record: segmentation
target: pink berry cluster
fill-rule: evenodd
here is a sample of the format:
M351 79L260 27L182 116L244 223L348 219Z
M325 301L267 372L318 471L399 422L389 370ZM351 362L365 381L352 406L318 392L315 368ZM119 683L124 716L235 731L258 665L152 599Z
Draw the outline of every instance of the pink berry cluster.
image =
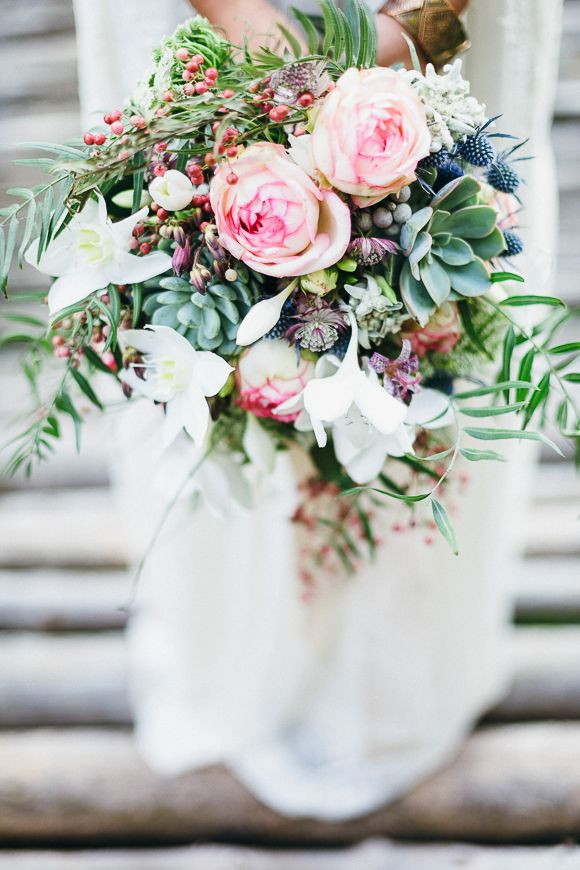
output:
M126 124L135 130L145 130L147 123L143 117L135 114L130 116L124 124L123 119L123 111L116 109L104 115L104 123L110 127L111 132L115 137L119 137L126 133ZM100 146L104 145L108 138L103 132L97 131L89 131L84 134L83 139L84 143L88 146Z
M175 54L176 60L183 65L182 78L184 82L183 92L186 96L201 95L207 92L210 88L215 87L218 77L218 70L214 67L206 66L206 59L200 54L192 55L187 48L183 47L177 50ZM176 96L170 89L163 94L163 101L172 102Z

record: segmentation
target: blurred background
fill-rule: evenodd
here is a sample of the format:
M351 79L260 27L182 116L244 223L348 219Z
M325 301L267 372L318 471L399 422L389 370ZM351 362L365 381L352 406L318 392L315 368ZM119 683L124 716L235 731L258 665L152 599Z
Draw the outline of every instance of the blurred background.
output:
M0 480L0 868L140 868L340 868L478 868L580 868L580 854L569 844L580 836L580 528L578 522L579 483L571 460L541 453L534 477L533 509L518 569L510 580L516 596L512 650L516 675L506 699L489 714L453 765L387 811L340 826L297 821L282 822L219 769L163 781L146 769L132 745L123 629L130 592L123 522L108 480L108 422L93 414L84 428L82 457L76 455L71 434L50 464L40 467L30 482L20 478ZM72 0L0 0L0 190L37 181L34 172L10 162L31 153L15 146L15 142L65 140L80 133ZM560 79L553 132L559 174L561 221L556 294L578 308L580 298L580 0L565 0ZM0 350L0 426L3 442L16 416L30 405L13 346ZM43 287L39 273L27 270L13 274L12 292ZM254 843L252 847L199 845L218 840ZM0 206L10 200L0 191ZM462 845L479 840L486 846Z

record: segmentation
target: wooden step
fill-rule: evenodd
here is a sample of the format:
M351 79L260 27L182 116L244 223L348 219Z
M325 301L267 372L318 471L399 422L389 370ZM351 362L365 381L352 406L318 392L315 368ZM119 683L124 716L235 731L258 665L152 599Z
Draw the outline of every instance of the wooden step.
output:
M580 849L572 846L542 847L489 847L459 844L435 844L415 845L375 839L350 848L282 851L223 845L203 845L144 850L140 849L63 852L0 852L0 870L270 870L274 867L278 870L452 870L456 868L463 870L576 870L580 861Z
M513 581L513 587L516 599L516 620L530 622L534 620L548 621L552 620L573 621L580 619L580 560L576 558L563 558L537 558L523 559L519 562Z
M127 573L106 571L85 572L73 571L0 571L0 630L81 631L103 629L118 629L126 625L127 613L125 609L130 593L130 577Z
M127 656L123 634L110 630L92 633L44 634L11 630L0 635L0 660L4 664L0 674L0 727L14 727L48 725L129 724L131 719L127 680ZM505 699L486 715L486 721L518 721L543 718L560 719L580 718L580 627L519 627L514 631L510 649L513 671L513 681ZM104 597L119 608L128 600L120 582L115 592L109 588ZM87 591L87 597L94 594L98 581L94 581ZM108 612L117 614L120 621L126 615L122 610Z
M308 819L284 818L259 803L221 766L173 778L159 777L147 768L137 753L129 733L105 729L37 730L0 733L0 843L39 845L49 842L70 845L107 845L182 842L194 839L226 839L265 844L344 844L374 836L471 841L502 844L540 842L553 843L580 835L580 723L544 723L499 726L474 733L449 765L398 802L371 815L337 824Z

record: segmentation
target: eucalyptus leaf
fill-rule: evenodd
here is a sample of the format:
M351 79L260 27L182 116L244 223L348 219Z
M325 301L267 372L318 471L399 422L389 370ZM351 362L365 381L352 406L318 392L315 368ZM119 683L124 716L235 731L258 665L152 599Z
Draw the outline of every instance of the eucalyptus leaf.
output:
M447 512L444 506L434 498L431 499L433 517L439 530L451 548L454 555L458 555L458 548L455 533Z

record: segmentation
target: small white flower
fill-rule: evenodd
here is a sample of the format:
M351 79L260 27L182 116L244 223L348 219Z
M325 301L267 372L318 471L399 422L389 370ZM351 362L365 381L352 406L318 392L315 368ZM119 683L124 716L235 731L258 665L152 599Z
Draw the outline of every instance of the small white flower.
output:
M128 251L134 227L148 215L148 207L144 208L124 220L113 223L108 217L104 199L100 195L97 200L89 199L83 208L48 246L37 264L38 239L33 242L26 252L25 260L41 272L57 278L48 294L49 311L51 315L70 305L80 301L93 292L105 289L110 283L117 284L139 283L163 273L171 267L171 258L168 254L158 251L138 257Z
M254 343L265 335L275 326L279 319L283 305L298 284L296 280L275 296L258 302L250 309L238 327L236 342L239 346L247 346Z
M313 422L332 423L348 414L354 404L365 419L380 432L387 435L396 431L406 417L407 409L404 403L389 395L373 376L360 368L357 355L358 337L358 330L354 314L348 312L352 333L347 352L337 371L329 377L311 379L306 385L303 398L305 411L309 414ZM315 426L315 434L321 447L325 443L326 435L322 440L320 431Z
M186 208L191 202L194 192L194 188L190 179L183 173L176 170L167 170L163 176L157 176L151 183L148 188L150 196L160 206L168 211L174 211Z
M132 347L143 355L143 362L136 367L145 369L145 379L138 377L134 365L123 377L135 391L155 401L166 403L163 440L167 447L184 428L197 445L201 445L206 434L210 419L209 408L206 398L217 394L224 385L233 369L216 353L204 351L196 351L188 341L175 330L169 327L156 325L142 330L128 330L119 332L119 340L123 348Z

